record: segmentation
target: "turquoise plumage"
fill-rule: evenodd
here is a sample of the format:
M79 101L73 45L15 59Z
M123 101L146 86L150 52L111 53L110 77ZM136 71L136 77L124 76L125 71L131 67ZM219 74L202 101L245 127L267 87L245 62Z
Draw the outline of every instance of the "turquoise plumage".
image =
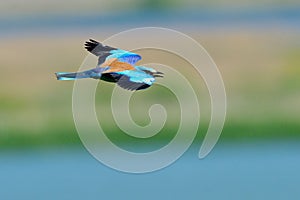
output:
M57 80L72 80L86 78L100 79L108 82L112 82L116 83L121 87L125 89L132 90L138 90L145 89L151 86L156 81L155 77L163 77L163 73L155 70L155 69L143 66L139 66L135 65L140 59L141 61L141 56L135 53L112 47L104 45L94 40L91 39L85 43L85 48L90 52L98 57L98 63L96 68L81 72L68 73L64 72L60 72L56 73Z

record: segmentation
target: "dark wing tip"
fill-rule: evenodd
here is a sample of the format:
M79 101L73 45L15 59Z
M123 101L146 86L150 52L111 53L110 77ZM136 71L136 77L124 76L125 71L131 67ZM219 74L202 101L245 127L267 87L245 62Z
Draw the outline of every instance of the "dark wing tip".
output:
M90 39L88 40L94 43L98 43L99 45L99 42L93 39Z
M89 39L89 41L86 41L84 45L85 45L85 49L86 49L93 54L97 56L99 56L103 54L103 52L108 52L112 50L115 50L116 48L104 45L97 41L92 39Z
M90 52L92 52L100 43L92 39L89 39L89 41L86 41L85 44L85 49L86 49Z
M142 85L135 90L141 90L146 89L152 85L145 84L143 85Z

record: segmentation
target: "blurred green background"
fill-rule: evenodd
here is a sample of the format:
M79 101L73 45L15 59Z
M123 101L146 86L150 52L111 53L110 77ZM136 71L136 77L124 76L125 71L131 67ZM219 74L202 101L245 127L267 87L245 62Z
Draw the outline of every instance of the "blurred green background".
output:
M9 148L38 146L67 145L80 144L73 122L71 108L72 82L56 82L53 73L59 71L76 71L87 54L82 45L89 38L103 40L113 34L132 28L146 26L160 26L176 29L191 36L204 46L217 64L224 80L228 99L227 119L221 139L230 141L243 140L284 139L298 139L300 135L299 116L300 112L299 73L299 13L297 1L282 2L278 1L264 1L258 4L248 0L242 3L234 1L225 4L214 1L209 2L187 1L122 1L122 3L115 1L104 2L98 1L85 2L79 1L66 1L62 2L29 0L23 3L18 1L2 1L0 20L1 84L1 124L0 128L1 136L0 144L2 148ZM135 107L139 108L157 96L157 103L164 99L158 98L159 90L157 86L146 92L140 92L140 101L135 101L132 107L133 117ZM178 67L192 81L199 85L201 77L194 76L187 63L179 63L170 58L161 56L158 60L165 60L171 66ZM205 119L209 119L209 99L205 86L199 86L198 95ZM97 95L104 97L110 97L112 85L105 83L98 88ZM151 62L151 52L141 53L145 58L142 63ZM205 122L200 127L199 135L204 134L207 126ZM100 106L109 102L109 98L97 101ZM107 121L108 126L114 126L113 121ZM143 115L147 122L147 111ZM169 94L164 97L172 99ZM118 130L113 128L112 134ZM147 40L147 36L141 36Z
M56 181L62 181L59 187L66 188L70 179L84 171L89 172L90 166L80 166L66 177L62 174L82 162L90 162L76 157L68 164L61 156L66 149L83 149L73 121L72 112L72 96L73 82L57 82L53 73L60 71L77 71L87 53L83 47L84 42L91 37L101 41L116 33L137 27L154 26L174 29L187 34L200 43L209 53L217 65L224 80L228 102L226 123L217 147L232 153L241 152L246 148L257 151L246 155L259 155L262 151L256 146L264 147L266 143L276 144L271 149L278 150L277 143L282 148L299 144L300 136L300 78L300 2L295 0L225 1L168 0L164 1L155 0L95 1L68 0L64 1L12 0L0 2L0 111L0 140L2 171L8 170L12 175L20 169L14 166L23 167L28 170L28 177L18 179L16 174L4 179L10 188L15 188L14 182L9 182L15 178L22 183L38 171L43 178L44 167L49 170L45 179L36 178L34 183L38 189L30 189L22 192L39 191L41 195L25 197L40 197L48 191L38 183L47 183L46 178L50 178L49 187L56 187ZM143 141L125 136L113 121L109 107L111 93L114 85L101 82L97 89L96 100L97 115L104 113L108 116L102 124L108 136L122 147L132 150L148 144L150 151L158 148L172 139L178 127L178 104L170 91L159 86L154 86L147 90L134 94L130 106L134 120L141 125L146 125L149 121L147 113L152 103L162 103L173 116L157 137ZM225 182L210 174L218 165L226 169L216 175L227 180L231 178L224 175L240 174L231 182L241 192L229 199L248 199L259 187L255 187L250 193L248 183L255 185L263 175L265 187L271 181L271 186L264 189L260 194L273 191L284 186L267 177L279 177L281 183L288 183L293 176L280 176L282 171L274 168L277 159L271 151L265 151L264 156L245 161L242 153L232 162L227 163L220 158L207 163L199 161L199 169L207 167L213 170L206 173L220 184ZM181 71L195 86L200 103L202 119L194 145L193 155L195 156L206 132L210 115L209 95L201 77L197 76L188 64L167 54L149 50L139 52L143 57L142 63L150 62L154 59L161 60ZM113 181L123 180L122 184L126 185L127 175L117 175L105 168L97 175L99 179L95 180L92 175L80 179L81 183L93 180L95 185L105 171L108 175L105 180L110 180L108 188L118 187ZM279 151L277 155L294 155L290 160L283 160L280 169L297 173L297 167L289 163L300 163L297 155L290 152L300 152L298 148L290 151ZM165 177L162 171L161 177L151 176L150 183L163 182L180 174L183 181L185 176L175 165L175 171ZM29 156L48 149L55 152L48 162L58 163L53 165L40 165L41 157L49 155L43 153L34 158ZM16 162L20 157L9 156L12 151L17 155L29 151L25 161ZM59 165L57 176L64 178L52 179L53 172ZM145 183L136 176L130 183ZM196 177L198 172L194 171L185 177ZM285 187L293 192L293 187L297 182ZM250 147L238 146L247 143L255 145ZM144 40L151 39L151 35L143 35ZM263 162L267 162L268 169L262 168ZM68 191L76 190L77 186L73 186ZM257 177L255 181L246 177ZM251 172L247 167L254 165ZM78 195L78 200L86 197ZM226 192L231 191L228 184ZM221 185L214 185L220 189ZM232 146L237 148L231 151Z

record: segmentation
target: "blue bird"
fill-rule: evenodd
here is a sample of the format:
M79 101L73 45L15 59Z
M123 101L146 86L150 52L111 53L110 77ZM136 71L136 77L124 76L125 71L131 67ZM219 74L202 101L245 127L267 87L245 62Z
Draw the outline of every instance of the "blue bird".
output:
M155 70L155 69L143 66L139 66L135 65L140 59L141 61L141 56L135 53L112 47L104 45L94 40L91 39L85 43L85 48L91 53L98 57L98 63L96 68L85 71L79 72L70 73L64 72L59 72L55 73L58 80L72 80L85 78L89 78L98 79L109 82L117 83L121 87L125 89L132 90L138 90L145 89L151 86L155 81L157 77L163 77L163 73Z

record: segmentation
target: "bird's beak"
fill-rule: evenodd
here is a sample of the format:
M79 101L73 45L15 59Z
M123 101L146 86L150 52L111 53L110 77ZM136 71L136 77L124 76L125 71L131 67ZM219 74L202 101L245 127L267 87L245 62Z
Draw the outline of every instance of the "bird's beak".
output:
M153 76L156 77L164 77L164 73L162 72L155 72Z

